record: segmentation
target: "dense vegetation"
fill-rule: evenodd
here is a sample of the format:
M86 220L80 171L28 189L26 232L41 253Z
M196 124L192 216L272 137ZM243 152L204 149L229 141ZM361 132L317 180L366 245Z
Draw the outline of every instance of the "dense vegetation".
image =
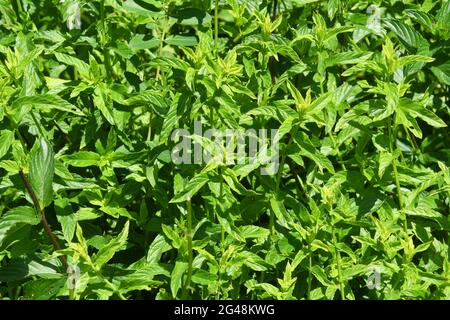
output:
M449 87L450 83L450 2L446 0L347 0L211 0L94 0L0 0L0 299L450 299L450 187ZM201 121L204 129L280 129L270 143L279 143L279 169L272 175L262 174L260 162L229 165L221 162L175 164L170 155L176 143L171 132L181 127L192 133L195 121ZM208 151L212 144L207 138L191 137Z

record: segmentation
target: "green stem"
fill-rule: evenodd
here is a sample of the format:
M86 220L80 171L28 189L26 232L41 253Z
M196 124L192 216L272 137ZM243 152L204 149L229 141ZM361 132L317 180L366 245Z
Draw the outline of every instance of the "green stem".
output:
M223 225L221 223L221 246L222 256L224 255L225 249L225 244L224 246L225 238L225 230ZM221 176L220 187L220 195L219 200L222 204L223 198L223 183L222 172L222 168L220 168L219 171Z
M277 17L277 2L279 1L275 0L273 2L272 15L272 19L270 20L274 21Z
M338 278L340 290L341 298L343 300L345 300L345 297L344 284L342 280L341 258L339 251L337 247L337 241L335 233L334 225L332 225L332 230L333 244L335 252L335 257L337 262L338 274Z
M307 237L308 241L309 260L308 287L308 299L311 299L311 294L312 272L311 273L312 265L313 252L311 249L311 244L314 238L315 239L316 238L319 230L319 223L318 218L314 216L315 222L314 229L314 233L312 237L310 236Z
M21 0L16 0L16 2L18 9L19 14L23 12L22 3L21 5Z
M214 50L216 57L218 54L218 32L219 28L218 23L218 15L219 1L217 0L215 0L215 4L214 29Z
M309 260L308 269L307 286L308 284L307 299L310 300L311 298L311 293L312 275L312 271L311 273L312 265L312 254L311 245L309 242L308 246L308 250Z
M275 195L279 194L279 192L281 180L284 164L285 164L287 155L286 152L283 152L282 158L280 162L276 179L276 182ZM274 234L275 226L275 214L273 210L270 210L270 230L272 235ZM295 127L291 134L290 138L286 146L286 150L292 142L298 130L298 127Z
M403 200L401 192L398 174L396 157L393 157L393 168L395 181L396 185L399 204L399 208L403 210ZM394 154L395 149L394 146L394 142L396 145L396 132L393 132L392 127L391 118L389 118L388 123L389 136L390 146L390 151L393 156Z
M107 80L109 83L112 79L112 67L110 58L109 49L106 42L106 34L105 13L105 9L104 0L101 0L100 5L100 10L102 30L102 36L103 42L102 44L105 62L105 67L107 75Z
M192 238L193 238L192 231L192 206L190 198L187 202L187 227L186 234L188 250L188 265L187 276L183 292L183 299L185 299L191 284L192 273L193 269L193 259Z
M278 194L281 181L281 178L284 165L285 164L287 155L286 152L283 152L282 158L280 163L279 170L277 174L276 181L276 188L275 193ZM290 138L287 145L286 144L286 149L289 147L293 140L298 130L298 127L295 127L291 134Z
M209 118L210 116L210 121L211 127L214 127L214 109L212 103L210 106L210 113Z
M150 142L151 140L152 130L152 126L151 128L152 122L153 114L151 110L150 109L150 113L149 126L147 136L147 142Z
M161 37L158 51L158 55L159 57L161 56L164 43L166 34L168 30L167 31L168 25L167 11L166 13L164 19L163 27ZM157 67L156 76L156 77L157 82L160 78L160 74L161 70L160 71L160 66Z
M397 160L395 156L393 156L393 159L392 163L395 182L397 191L397 195L399 204L399 208L400 210L403 214L404 204L403 197L401 192L401 188L399 178L397 167ZM391 118L389 118L388 121L389 140L390 142L390 151L392 155L394 155L394 142L396 146L397 135L397 131L395 127L393 131ZM405 235L407 235L407 223L406 216L405 214L403 218L404 220L404 224L403 224Z

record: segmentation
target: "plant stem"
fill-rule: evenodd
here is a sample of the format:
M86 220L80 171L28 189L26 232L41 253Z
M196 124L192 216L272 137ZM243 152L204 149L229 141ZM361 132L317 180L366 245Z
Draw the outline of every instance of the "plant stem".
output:
M287 154L284 151L282 157L281 162L280 162L276 179L276 182L275 195L278 195L280 186L283 168L286 161ZM275 227L275 214L273 210L274 209L270 210L270 230L272 235L273 235ZM295 127L291 134L291 135L288 142L286 146L286 150L292 142L294 137L297 133L298 127Z
M308 280L307 278L308 284L308 299L311 299L311 294L310 296L311 291L312 275L311 268L312 270L312 264L313 252L311 249L311 244L314 238L316 238L319 230L319 222L317 217L314 217L315 221L314 232L314 236L312 237L307 237L308 241L309 262L309 267Z
M274 21L277 17L277 2L279 1L275 0L274 0L273 5L272 15L271 20Z
M393 157L393 167L394 175L397 191L399 206L400 209L404 208L403 207L403 200L400 188L400 185L398 175L396 157ZM389 135L390 147L390 151L393 156L394 153L394 143L396 143L396 134L393 133L391 120L389 117L388 124Z
M101 0L100 5L100 13L101 17L102 33L103 42L102 44L105 62L105 67L107 75L107 80L109 83L112 79L112 68L110 58L109 50L106 41L106 34L105 13L105 9L104 0Z
M211 127L214 127L214 109L212 105L210 105L210 113L209 117L210 119Z
M335 233L334 225L332 225L332 230L333 244L335 252L335 256L337 264L338 272L338 278L340 290L341 298L343 300L345 300L345 296L344 285L342 279L342 277L341 260L339 251L337 247L337 241Z
M218 32L219 28L218 23L218 16L219 0L215 0L215 7L214 26L214 50L216 57L218 54Z
M165 14L162 32L159 47L158 52L158 56L161 56L165 38L167 30L168 19L167 16L167 12L165 12ZM157 82L160 78L160 66L157 67L156 76L156 80Z
M16 0L16 2L18 9L19 14L23 12L22 3L21 5L21 0Z
M389 138L390 144L390 151L393 156L392 164L393 168L394 177L397 191L397 195L399 204L399 209L404 215L403 211L404 207L403 197L401 192L401 188L398 174L397 165L397 160L395 156L394 155L394 142L396 146L397 132L396 128L395 127L393 132L392 127L392 122L390 117L389 116L388 123ZM405 235L407 235L407 224L406 215L403 216L404 222L403 224Z
M225 244L224 246L225 238L225 230L223 225L221 223L221 248L222 256L224 255L225 249ZM222 204L223 198L223 184L222 171L222 167L220 167L219 170L221 176L220 187L220 196L219 200Z
M149 143L151 141L152 129L151 125L152 125L153 112L150 109L149 122L149 126L147 136L147 142Z
M192 238L192 208L191 199L187 200L187 227L186 234L188 250L188 265L187 276L183 292L183 299L186 299L186 296L188 291L191 284L192 273L193 265L192 267L193 259Z
M61 250L61 247L56 237L52 231L50 226L47 221L44 210L41 207L37 197L29 181L22 169L19 172L19 174L29 195L31 196L33 203L40 216L42 224L47 235L50 239L53 245L55 251ZM66 271L68 269L68 265L67 261L65 257L61 255L62 256L58 256L58 257Z
M308 247L308 253L309 257L308 272L307 283L308 287L307 292L307 299L310 300L311 298L311 292L312 274L311 270L312 268L312 254L311 245L309 242Z
M284 150L280 164L276 179L276 188L275 193L278 194L281 181L281 178L284 165L285 164L287 155L285 150ZM298 130L298 127L295 127L290 136L290 138L286 146L286 149L289 147L293 140Z

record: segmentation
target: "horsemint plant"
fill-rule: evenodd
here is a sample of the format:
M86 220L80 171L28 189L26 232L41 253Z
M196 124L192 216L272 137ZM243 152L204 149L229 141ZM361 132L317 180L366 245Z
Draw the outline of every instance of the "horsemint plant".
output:
M448 134L450 69L449 52L450 4L448 0L407 1L277 0L184 1L178 0L43 0L0 0L0 297L6 299L450 299L449 229L450 185ZM279 148L279 162L275 174L263 174L261 161L207 162L173 163L171 156L177 143L171 137L176 128L192 132L197 121L207 129L246 131L278 129L269 142ZM214 150L210 138L192 135L188 138L201 150Z

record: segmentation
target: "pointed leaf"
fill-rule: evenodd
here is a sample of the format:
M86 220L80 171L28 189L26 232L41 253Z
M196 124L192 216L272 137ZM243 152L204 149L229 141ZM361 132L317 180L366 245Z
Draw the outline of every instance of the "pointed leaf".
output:
M123 229L119 235L111 240L106 246L100 249L93 259L94 264L99 268L100 268L106 263L113 257L115 253L123 249L126 244L128 236L129 230L129 221L127 221Z
M188 182L184 189L180 193L176 194L170 202L173 203L177 203L186 201L194 196L209 180L207 173L202 173L197 175L192 179Z
M24 225L35 225L39 224L40 220L34 208L29 207L25 206L20 206L22 207L17 207L8 211L4 216L0 217L0 246L8 234L14 230L16 230Z
M5 156L9 149L11 145L14 140L14 134L12 131L8 130L2 130L0 133L0 159L4 156Z
M37 140L32 150L30 160L29 176L30 182L34 192L36 195L42 209L48 206L53 201L53 186L52 188L54 173L54 153L50 144L43 137L42 139Z

